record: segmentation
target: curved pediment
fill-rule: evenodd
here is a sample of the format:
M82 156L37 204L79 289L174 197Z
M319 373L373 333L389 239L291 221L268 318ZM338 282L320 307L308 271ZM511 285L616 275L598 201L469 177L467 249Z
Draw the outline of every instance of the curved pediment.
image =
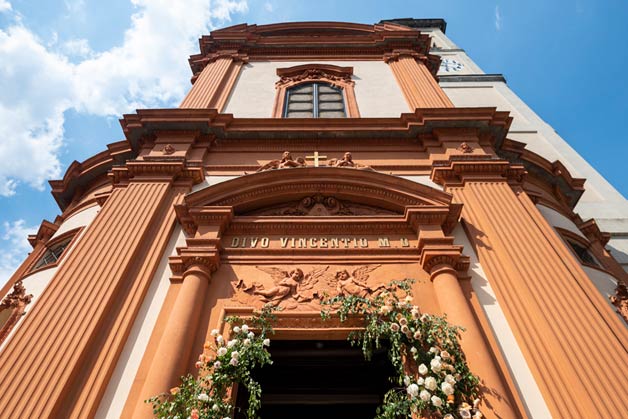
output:
M322 167L298 168L271 170L247 175L206 188L190 194L186 198L186 204L190 206L232 206L235 215L316 215L314 206L318 205L319 215L386 215L403 214L407 206L449 206L451 202L451 195L433 188L401 178L376 172L344 168Z

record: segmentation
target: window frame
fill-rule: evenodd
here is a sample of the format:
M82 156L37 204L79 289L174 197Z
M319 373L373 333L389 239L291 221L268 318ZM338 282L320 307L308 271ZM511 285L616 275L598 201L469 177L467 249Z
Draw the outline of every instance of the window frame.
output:
M23 278L30 275L43 270L55 267L57 267L67 254L69 249L73 246L84 227L80 227L68 231L48 241L39 254L37 258L34 259L32 263L28 268ZM65 247L54 262L38 266L37 265L47 253L50 250L64 242L69 239Z
M313 99L312 103L313 107L313 118L320 118L319 114L320 112L319 105L320 103L319 98L320 92L319 90L320 86L328 86L332 88L340 90L343 100L342 104L343 106L342 111L344 115L343 119L348 117L348 115L346 103L346 99L344 94L344 90L333 85L327 82L319 81L311 81L309 82L304 82L290 87L285 90L285 96L283 110L282 114L282 118L288 118L290 99L291 91L296 87L307 85L313 85Z
M307 64L284 68L277 68L276 72L281 79L275 83L276 94L272 117L277 118L285 118L285 107L288 89L306 83L325 83L341 90L343 94L344 105L346 118L356 118L360 117L359 111L355 95L354 87L355 83L352 79L353 73L353 67L342 67L326 64ZM316 117L311 119L320 119Z

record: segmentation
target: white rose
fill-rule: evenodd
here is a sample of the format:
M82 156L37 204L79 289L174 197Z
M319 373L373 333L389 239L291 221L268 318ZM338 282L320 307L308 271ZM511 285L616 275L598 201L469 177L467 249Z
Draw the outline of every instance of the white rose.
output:
M431 369L433 371L437 373L440 372L440 371L442 367L440 360L436 359L432 359L430 363Z
M248 333L249 331L249 326L247 324L243 324L241 328L244 333Z
M432 396L431 399L432 404L437 407L440 407L442 404L442 399L437 396Z
M249 332L247 336L249 339L253 339L255 335L254 334L253 332Z
M238 342L238 340L236 339L234 339L227 342L227 347L229 348L233 348Z
M430 318L429 314L425 313L422 315L421 315L420 319L421 321L425 321L429 319L430 319Z
M216 369L220 368L221 364L221 362L219 361L215 361L213 365L215 369Z
M451 414L447 414L442 418L445 419L454 419L454 416Z
M456 382L455 378L450 374L447 374L445 377L445 382L450 383L448 384L454 385Z
M222 345L224 341L224 339L222 335L220 335L216 337L216 339L217 343Z
M405 302L409 304L412 303L413 299L412 297L408 295L408 296L405 297Z
M422 385L424 385L424 379L423 377L419 377L417 381L417 384L421 386Z
M413 346L410 350L410 351L412 354L416 354L417 353L417 349L414 347Z
M435 378L433 377L427 377L425 380L425 386L428 390L432 391L436 390L437 386L437 383Z
M212 335L210 336L214 336L214 337L218 335L219 331L217 329L213 329L210 334Z
M418 369L418 372L422 375L424 375L428 373L428 369L425 364L421 364Z
M438 349L434 347L430 347L429 352L432 353L437 354L439 353Z
M401 332L405 334L409 333L409 329L407 325L402 325L401 328Z
M474 419L479 419L483 417L483 415L480 411L476 411L473 416Z
M411 396L409 397L414 398L418 395L419 391L419 388L417 384L411 383L413 384L408 385L407 388L407 393Z
M404 376L403 382L405 386L409 386L411 381L409 376L405 375L407 376Z
M407 319L404 317L403 317L399 319L399 323L403 326L403 325L407 325Z
M197 396L197 400L205 402L209 401L209 396L207 394L203 393L202 393Z
M397 323L393 323L390 325L390 329L394 332L395 332L399 331L399 327L400 328L398 324Z
M267 338L263 340L263 345L265 346L269 346L270 344L270 339Z
M212 410L217 411L219 410L219 406L216 404L215 403L212 407Z
M245 346L249 346L250 344L250 339L247 338L243 340L243 345Z
M217 354L218 356L222 356L226 354L227 353L227 349L224 347L222 347L218 349Z
M231 354L231 358L234 359L238 359L239 357L239 352L237 351L233 351Z
M238 360L237 358L233 358L230 360L230 364L233 366L237 366L238 364Z
M450 354L446 351L442 350L444 351L441 351L440 355L443 359L447 359L450 358Z
M241 330L240 327L237 326L233 328L234 333L240 333Z
M471 418L471 414L469 410L467 409L461 409L460 408L459 413L461 417L461 418L465 419L469 419Z
M420 331L416 331L413 336L415 340L416 338L417 340L421 338L421 333Z
M424 401L428 401L429 400L431 395L428 391L424 390L422 390L419 395L420 399Z
M451 395L454 393L454 389L452 385L450 383L444 382L441 385L441 391L447 395Z

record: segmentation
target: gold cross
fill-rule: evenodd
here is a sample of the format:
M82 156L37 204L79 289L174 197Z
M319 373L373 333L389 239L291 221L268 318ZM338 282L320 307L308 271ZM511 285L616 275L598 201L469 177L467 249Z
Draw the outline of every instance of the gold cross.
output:
M310 156L306 156L306 159L309 160L313 160L314 162L314 167L319 167L319 159L323 159L323 160L327 159L327 156L325 155L319 155L319 152L315 150L314 155Z

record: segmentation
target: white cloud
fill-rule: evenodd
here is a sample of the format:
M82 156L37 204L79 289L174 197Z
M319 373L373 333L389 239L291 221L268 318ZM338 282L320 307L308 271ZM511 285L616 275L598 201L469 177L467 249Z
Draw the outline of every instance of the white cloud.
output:
M37 226L25 226L25 221L20 219L11 223L7 222L2 223L4 231L0 237L1 241L1 247L5 249L0 255L0 286L4 285L17 268L31 248L27 240L27 235L37 233Z
M268 12L273 12L273 6L270 2L266 2L264 5L264 9Z
M11 3L7 0L0 0L0 13L8 11L11 11L12 9Z
M498 5L496 5L495 10L495 26L497 31L500 31L502 28L502 16Z
M189 86L190 71L187 62L188 55L198 52L197 38L209 32L214 26L230 20L231 13L244 13L248 10L246 1L218 0L212 3L205 0L192 0L184 3L167 0L132 0L136 10L131 19L131 27L125 32L123 44L97 54L90 49L87 41L82 39L68 41L57 47L56 51L48 47L23 25L17 14L14 25L0 31L0 153L0 195L11 196L21 182L42 190L46 179L57 178L62 174L58 155L63 146L64 112L70 109L99 116L116 116L141 108L161 106L176 106ZM66 1L67 10L82 10L84 1ZM0 10L11 10L11 5L5 0L0 0ZM71 63L68 57L79 58Z

